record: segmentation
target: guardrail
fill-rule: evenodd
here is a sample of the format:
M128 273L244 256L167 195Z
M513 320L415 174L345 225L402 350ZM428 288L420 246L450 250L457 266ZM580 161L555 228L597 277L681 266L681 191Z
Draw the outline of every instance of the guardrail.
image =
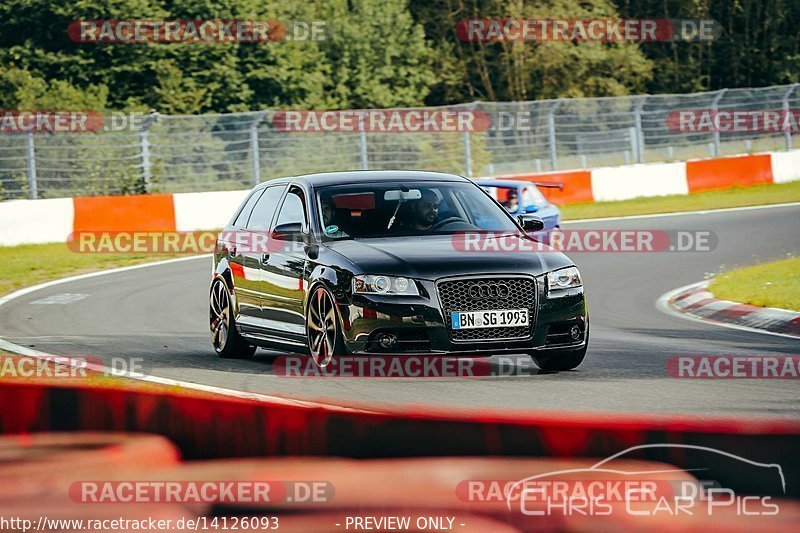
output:
M135 128L95 133L52 133L3 134L0 149L0 199L36 198L242 189L275 177L323 171L358 169L422 169L452 172L470 176L539 172L690 159L795 148L798 143L791 130L766 132L678 132L671 123L674 111L696 109L716 111L786 111L800 109L800 91L797 84L753 89L727 89L707 93L548 100L521 102L481 102L438 108L418 108L406 111L469 111L491 117L491 128L481 131L446 133L405 133L371 132L287 133L274 124L282 112L273 110L244 113L189 116L171 116L154 113L139 118Z

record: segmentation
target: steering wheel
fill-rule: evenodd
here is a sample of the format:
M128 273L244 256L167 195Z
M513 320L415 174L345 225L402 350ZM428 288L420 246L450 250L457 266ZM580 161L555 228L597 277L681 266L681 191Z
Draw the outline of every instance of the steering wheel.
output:
M467 222L461 218L456 216L452 216L440 221L431 227L431 231L436 231L440 229L445 226L455 222Z

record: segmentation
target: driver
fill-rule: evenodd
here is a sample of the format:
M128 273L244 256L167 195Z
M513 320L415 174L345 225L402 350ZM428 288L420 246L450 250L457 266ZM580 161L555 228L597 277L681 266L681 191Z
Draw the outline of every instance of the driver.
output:
M330 195L324 194L326 195L321 195L320 201L323 223L323 230L326 235L333 238L342 238L350 236L343 231L339 230L339 226L335 224L336 212L333 200Z
M508 192L508 196L507 201L502 203L502 204L509 213L516 213L519 208L519 200L517 191L511 188Z
M436 224L438 217L439 201L436 193L428 189L421 189L422 197L409 203L409 216L406 226L412 229L420 231L430 231Z

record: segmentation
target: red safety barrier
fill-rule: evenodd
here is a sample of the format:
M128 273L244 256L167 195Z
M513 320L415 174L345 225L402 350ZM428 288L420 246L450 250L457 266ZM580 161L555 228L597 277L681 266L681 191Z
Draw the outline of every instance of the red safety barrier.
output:
M106 231L110 232L119 231L176 231L176 219L173 198L173 194L154 194L148 195L93 197L79 197L73 199L74 212L73 233L99 231Z
M689 192L693 193L712 190L721 190L733 187L745 187L756 185L773 183L771 156L767 154L687 161L686 168Z

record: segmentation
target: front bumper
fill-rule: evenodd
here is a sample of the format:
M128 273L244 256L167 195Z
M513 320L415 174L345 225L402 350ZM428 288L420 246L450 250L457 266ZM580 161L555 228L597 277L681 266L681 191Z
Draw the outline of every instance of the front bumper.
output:
M348 353L359 355L483 355L533 353L543 350L568 349L579 348L587 342L587 316L583 288L572 289L559 298L546 298L545 275L535 278L537 296L532 331L530 338L510 340L453 341L450 334L450 316L444 316L434 281L420 280L420 296L353 295L349 302L340 302L339 307L342 317L342 330ZM382 348L376 339L381 333L391 333L397 337L398 343L392 348ZM570 329L576 325L580 328L581 338L576 341L569 335Z

